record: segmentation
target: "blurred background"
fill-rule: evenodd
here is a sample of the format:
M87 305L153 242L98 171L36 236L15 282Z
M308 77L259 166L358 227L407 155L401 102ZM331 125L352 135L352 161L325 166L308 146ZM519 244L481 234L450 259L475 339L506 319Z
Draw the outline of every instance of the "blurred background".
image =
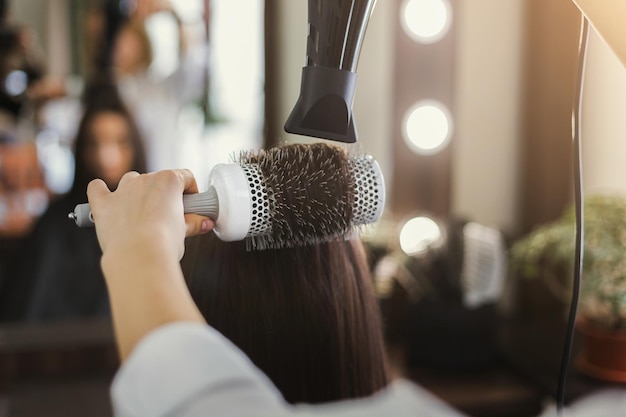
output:
M571 0L378 0L369 22L360 57L354 111L360 150L375 156L384 171L388 197L382 221L365 233L394 373L414 380L471 416L533 416L549 412L555 400L558 368L563 340L573 251L552 259L544 236L532 233L565 220L573 199L572 108L576 89L581 13ZM103 177L113 189L122 172L184 167L193 170L202 191L214 164L229 161L238 150L315 140L285 133L282 128L298 97L307 38L307 0L8 0L0 2L0 371L0 416L85 413L111 415L106 388L117 366L104 287L99 274L97 242L65 218L74 205L87 200L83 188L91 177ZM593 29L590 34L583 106L583 156L585 193L616 199L611 213L620 213L625 184L626 69ZM608 377L573 363L566 400L568 405L594 394L623 389L626 368ZM611 285L613 307L626 318L626 275L620 274ZM564 242L550 241L559 248L573 239L573 227L566 227ZM526 279L523 273L531 265L540 279ZM74 288L70 295L57 289L63 286ZM68 405L58 398L80 398ZM617 231L620 224L607 224L607 230ZM619 228L618 248L626 237ZM583 348L577 336L576 352Z

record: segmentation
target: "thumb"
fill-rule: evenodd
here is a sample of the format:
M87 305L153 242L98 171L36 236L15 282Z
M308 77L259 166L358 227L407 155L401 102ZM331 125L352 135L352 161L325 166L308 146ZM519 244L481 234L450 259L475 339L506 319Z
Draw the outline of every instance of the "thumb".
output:
M91 206L97 205L103 196L110 194L110 191L104 181L100 179L95 179L90 181L87 188L87 194L88 200Z
M186 237L189 237L201 234L207 233L215 227L215 222L211 219L207 217L194 214L185 214L186 232Z

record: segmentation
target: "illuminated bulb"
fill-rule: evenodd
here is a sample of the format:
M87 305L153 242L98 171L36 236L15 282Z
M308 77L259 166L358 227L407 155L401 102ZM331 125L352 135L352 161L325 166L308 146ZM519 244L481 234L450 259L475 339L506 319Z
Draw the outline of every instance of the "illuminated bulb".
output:
M433 154L444 148L447 144L451 135L452 127L452 122L451 117L447 109L443 104L433 101L424 101L419 103L408 110L404 117L403 126L404 140L411 149L417 153L427 155Z
M423 216L412 218L405 223L401 230L399 238L401 248L405 254L412 256L422 253L428 249L428 247L441 241L442 237L442 232L439 226L433 219Z
M9 95L14 96L18 96L25 92L28 85L28 78L27 74L23 71L19 70L13 70L6 76L5 83L5 90Z
M443 37L448 31L450 27L452 18L451 14L452 10L448 0L406 0L401 10L401 22L406 33L415 40L421 43L434 43Z

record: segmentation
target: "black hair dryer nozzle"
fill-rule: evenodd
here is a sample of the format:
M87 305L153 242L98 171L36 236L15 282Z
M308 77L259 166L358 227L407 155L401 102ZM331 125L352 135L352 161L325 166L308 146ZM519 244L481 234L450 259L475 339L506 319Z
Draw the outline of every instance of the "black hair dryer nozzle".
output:
M369 18L377 0L308 0L308 23L309 31L307 39L307 63L302 72L301 90L299 98L284 127L286 132L349 143L357 142L357 134L352 111L352 107L357 78L356 69L362 43Z

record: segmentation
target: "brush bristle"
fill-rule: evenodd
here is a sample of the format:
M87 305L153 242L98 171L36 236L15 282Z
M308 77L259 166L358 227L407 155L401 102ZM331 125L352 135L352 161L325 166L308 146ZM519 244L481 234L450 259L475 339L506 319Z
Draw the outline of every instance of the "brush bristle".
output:
M315 244L334 240L350 238L358 234L359 227L353 224L355 197L354 157L349 156L341 147L319 143L310 145L297 144L269 149L244 152L239 156L239 163L243 165L252 164L258 165L269 202L269 211L272 224L270 234L247 237L248 248L255 249L280 248Z

